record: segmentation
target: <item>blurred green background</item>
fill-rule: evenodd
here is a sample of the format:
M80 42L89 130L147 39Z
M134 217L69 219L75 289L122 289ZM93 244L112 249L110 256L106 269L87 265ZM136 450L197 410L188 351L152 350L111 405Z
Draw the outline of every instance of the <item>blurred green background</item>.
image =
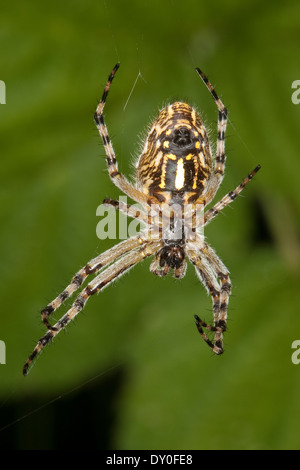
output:
M299 281L300 277L299 192L300 155L299 150L300 105L292 104L292 82L300 78L299 46L300 40L300 5L298 1L166 1L116 0L48 2L18 1L1 5L0 30L1 43L0 78L6 85L6 104L0 106L1 183L0 187L1 211L0 248L1 298L0 338L6 345L6 365L0 365L0 448L25 449L299 449L300 391L300 365L292 364L292 342L300 338ZM230 270L233 286L224 356L214 357L197 332L192 318L195 313L211 322L211 302L190 266L184 280L158 279L149 272L149 259L88 303L83 313L47 348L26 379L21 374L23 364L43 332L39 311L68 285L74 273L90 259L117 242L110 240L100 241L96 236L96 209L105 197L117 197L120 193L108 179L102 145L92 117L110 71L117 61L122 61L106 107L106 118L122 172L133 175L133 162L148 125L162 105L177 98L197 106L215 139L217 114L213 100L194 70L197 65L204 70L229 109L226 176L216 200L237 186L259 162L263 167L241 196L209 225L205 235Z

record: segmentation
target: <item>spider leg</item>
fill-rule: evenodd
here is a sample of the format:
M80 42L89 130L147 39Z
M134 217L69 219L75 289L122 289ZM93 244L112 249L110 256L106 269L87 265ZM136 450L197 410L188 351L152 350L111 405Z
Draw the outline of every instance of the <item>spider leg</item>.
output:
M125 202L112 199L108 198L103 201L103 205L109 206L113 206L116 209L130 217L137 219L146 224L148 219L146 214L142 210L137 208L132 205L126 204Z
M194 265L198 276L206 289L212 298L213 304L214 326L209 325L203 321L195 314L196 325L199 332L202 337L212 350L218 355L223 354L223 334L226 330L227 310L231 286L227 269L211 248L206 243L200 253L193 250L188 250L188 256L190 260ZM210 340L203 329L214 332L214 341Z
M259 170L261 167L259 164L241 183L235 190L230 192L221 199L221 200L205 213L204 218L204 225L206 225L221 211L229 204L236 199L236 198Z
M33 361L50 341L76 317L79 312L83 309L88 299L93 295L101 291L111 283L126 272L135 265L155 252L161 246L161 242L146 242L137 250L133 250L121 258L116 261L102 272L84 288L71 307L61 319L54 325L53 329L49 330L39 341L23 367L23 375L27 375L29 369Z
M111 263L121 256L139 246L145 241L140 237L138 236L122 242L111 248L105 252L99 255L87 263L87 265L77 272L70 283L61 294L60 294L41 311L42 321L49 330L55 330L55 327L51 326L48 320L50 315L60 307L66 299L70 297L82 284L89 274L94 274Z
M109 175L113 183L127 195L137 202L143 203L145 204L152 203L155 198L151 198L132 186L124 176L124 175L119 172L118 165L115 153L111 142L106 124L105 124L103 112L104 108L111 84L121 63L117 63L109 76L100 102L94 115L94 120L102 139L106 154L106 157Z
M206 203L210 202L215 195L222 181L224 175L226 155L225 154L225 135L227 124L227 117L228 113L227 109L217 94L214 88L204 73L198 68L195 69L205 84L212 96L217 106L218 110L218 130L217 145L214 172L211 178L211 183L208 188L206 196Z
M217 319L218 326L222 326L222 324L226 330L227 311L228 307L229 297L231 293L231 282L229 276L229 272L225 265L220 259L212 248L205 242L202 252L206 259L210 265L213 271L216 275L220 283L220 304L219 315Z

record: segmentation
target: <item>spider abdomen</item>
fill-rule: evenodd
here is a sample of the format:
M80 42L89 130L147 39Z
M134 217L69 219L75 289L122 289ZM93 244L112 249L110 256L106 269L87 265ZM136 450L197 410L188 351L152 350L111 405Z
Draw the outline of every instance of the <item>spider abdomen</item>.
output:
M171 198L177 201L181 198L186 202L191 202L202 194L206 186L211 173L212 161L210 148L207 133L199 115L191 106L183 102L175 102L162 110L154 122L146 139L143 151L137 166L137 185L144 193L169 202Z

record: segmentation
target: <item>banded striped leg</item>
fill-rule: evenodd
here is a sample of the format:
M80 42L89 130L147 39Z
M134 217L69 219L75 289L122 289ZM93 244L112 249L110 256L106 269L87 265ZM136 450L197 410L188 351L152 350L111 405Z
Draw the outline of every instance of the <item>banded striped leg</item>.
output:
M103 205L108 206L113 206L115 209L120 211L130 217L137 219L146 224L147 224L148 218L146 214L142 210L137 208L132 205L127 204L123 201L119 201L107 198L103 201Z
M138 236L122 242L93 259L74 276L71 282L61 294L57 297L41 311L42 321L49 330L55 331L55 327L51 326L49 322L49 316L61 306L65 300L71 296L82 284L89 274L94 274L111 263L121 256L145 243L141 237Z
M227 313L229 298L231 291L231 284L229 276L229 272L225 265L220 259L212 248L205 242L203 249L201 250L207 261L216 275L220 283L221 288L220 293L220 303L219 316L217 319L218 326L223 327L225 332L226 327Z
M107 127L104 121L104 117L103 112L104 108L111 84L121 63L117 63L110 74L102 96L102 98L98 106L94 115L94 119L103 142L106 154L109 175L113 183L127 195L137 202L146 203L149 197L132 186L128 181L118 170L118 166L116 157L108 132Z
M259 170L262 166L258 165L241 183L235 190L230 192L225 196L216 204L209 210L205 213L204 218L204 225L206 225L222 210L229 204L236 199L236 198Z
M132 251L108 267L84 288L71 307L63 317L54 325L53 329L49 330L39 341L23 367L23 374L27 375L29 369L33 361L40 353L47 344L62 330L71 322L84 307L88 299L93 295L101 291L111 283L126 272L135 265L152 254L161 246L161 242L151 243L145 242L138 250Z
M214 263L211 263L206 254L190 251L188 254L189 258L195 267L197 275L212 298L213 304L214 326L209 325L200 319L198 315L195 315L196 325L199 332L202 337L212 350L218 355L223 354L223 334L226 330L227 308L230 289L230 284L227 270L220 260L220 266L218 263L218 267L222 266L224 273L220 271L216 273ZM203 330L205 329L214 333L214 341L212 342ZM217 280L217 276L221 283L221 285Z
M163 228L162 215L161 210L158 204L152 204L150 209L147 214L143 211L133 205L126 204L126 202L114 200L109 198L103 201L103 205L112 206L117 210L122 212L128 216L139 220L146 225L146 229L143 233L145 237L149 240L156 240L162 237L162 232ZM167 218L167 222L169 226L169 218Z
M227 109L217 94L214 88L204 73L198 68L195 69L205 84L207 88L211 94L217 106L218 110L218 130L217 145L214 172L212 179L207 191L206 198L207 203L211 201L215 195L222 181L224 175L226 155L225 154L225 135L227 124L227 117L228 113Z

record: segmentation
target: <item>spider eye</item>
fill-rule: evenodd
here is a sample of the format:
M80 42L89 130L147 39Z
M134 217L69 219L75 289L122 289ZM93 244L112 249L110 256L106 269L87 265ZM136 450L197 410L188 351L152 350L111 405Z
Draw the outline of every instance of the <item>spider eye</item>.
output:
M184 127L178 127L180 128L174 130L173 135L173 143L179 147L183 147L187 146L191 144L193 140L191 133L191 132L188 128Z

